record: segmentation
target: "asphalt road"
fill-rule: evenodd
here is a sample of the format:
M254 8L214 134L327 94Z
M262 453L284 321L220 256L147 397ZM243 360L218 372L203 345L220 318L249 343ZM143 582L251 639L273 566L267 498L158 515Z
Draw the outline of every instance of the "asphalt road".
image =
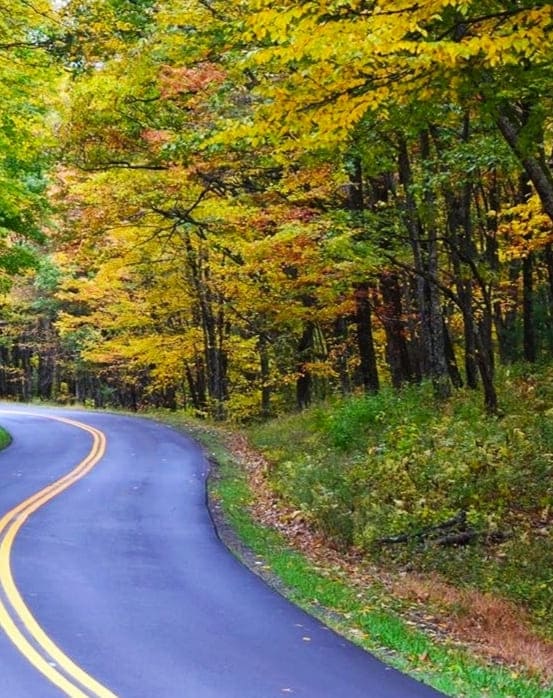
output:
M81 698L269 698L286 696L309 698L436 698L440 694L392 670L293 606L235 559L219 541L205 504L206 462L197 444L174 430L148 421L100 413L51 410L1 405L0 422L13 436L13 444L0 454L0 625L0 698L52 698L66 695ZM91 429L54 419L62 417L89 425ZM77 467L77 472L58 485L51 485ZM38 499L31 496L50 485Z

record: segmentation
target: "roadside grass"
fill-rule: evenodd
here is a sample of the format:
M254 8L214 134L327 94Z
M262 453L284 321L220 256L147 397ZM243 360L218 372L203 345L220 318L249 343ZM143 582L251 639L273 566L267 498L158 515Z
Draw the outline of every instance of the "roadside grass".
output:
M276 494L306 515L336 546L357 546L373 561L392 571L413 570L427 574L435 573L456 585L504 597L526 609L536 631L553 640L553 369L514 367L498 380L503 416L489 417L482 410L480 393L461 391L446 405L435 405L430 386L413 386L399 393L386 389L376 396L364 396L328 404L252 427L248 436L269 460L269 479ZM465 545L453 545L454 536L466 534L475 538ZM450 521L450 529L440 528Z
M513 669L485 665L451 643L437 642L416 628L409 626L393 609L398 603L376 584L361 591L352 587L332 570L315 566L288 546L280 534L255 522L250 513L252 494L245 473L208 428L196 430L195 436L205 442L218 464L210 484L210 497L239 539L226 541L239 557L244 557L244 546L256 556L248 561L251 567L273 584L289 598L339 632L398 669L408 673L448 695L467 698L542 698L552 694L534 678L522 676Z
M8 446L11 443L12 439L11 435L7 432L4 428L0 427L0 450L2 450Z

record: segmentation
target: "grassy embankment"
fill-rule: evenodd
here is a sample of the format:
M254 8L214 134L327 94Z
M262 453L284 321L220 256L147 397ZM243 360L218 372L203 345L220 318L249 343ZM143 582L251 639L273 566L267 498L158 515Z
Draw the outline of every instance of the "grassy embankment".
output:
M11 442L11 437L9 433L4 429L0 426L0 450L2 450L8 446Z
M196 432L219 462L218 475L212 482L212 494L241 541L254 552L256 569L276 579L293 599L393 665L410 672L452 696L538 698L553 696L553 685L544 678L550 658L553 564L553 370L530 373L514 368L500 383L502 417L488 417L481 411L481 396L462 391L446 406L436 407L428 387L411 388L400 394L385 390L380 395L337 402L249 429L249 437L268 461L241 468L249 454L229 451L215 429L199 428ZM256 519L251 472L256 471L276 495L268 505L266 499L256 511L283 508L278 532ZM290 545L302 538L302 554ZM475 654L495 656L483 662ZM287 522L292 533L286 540Z

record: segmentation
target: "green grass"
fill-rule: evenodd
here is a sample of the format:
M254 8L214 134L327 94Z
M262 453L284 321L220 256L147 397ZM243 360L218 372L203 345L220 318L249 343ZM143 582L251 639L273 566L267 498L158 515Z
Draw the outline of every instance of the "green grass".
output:
M12 439L10 434L4 429L0 426L0 450L2 450L8 446L11 442Z
M461 390L448 404L435 405L430 386L414 386L399 393L387 388L376 396L364 396L316 407L303 413L284 417L250 429L250 437L271 461L271 481L275 491L296 508L304 511L331 540L342 546L356 545L374 560L391 570L408 567L423 572L437 572L454 583L501 595L525 606L541 633L552 638L553 593L553 533L551 525L553 491L553 368L527 370L518 366L503 374L499 383L502 417L489 417L483 412L480 393ZM456 517L464 511L468 526L481 536L473 545L442 547L426 543L412 534ZM413 537L403 545L381 545L378 540L407 533ZM505 536L502 542L490 543L494 536Z
M531 678L524 678L504 668L486 666L453 646L435 642L420 631L406 624L393 609L394 602L376 585L361 593L333 574L332 570L317 569L298 553L288 548L278 533L254 523L247 510L252 497L245 476L238 465L218 446L221 463L211 484L211 497L218 502L241 543L249 548L265 568L265 574L277 578L279 587L291 599L349 638L382 658L389 664L416 677L449 695L467 698L541 698L553 694ZM237 554L241 554L242 548L240 544L236 549ZM213 448L213 435L208 440Z

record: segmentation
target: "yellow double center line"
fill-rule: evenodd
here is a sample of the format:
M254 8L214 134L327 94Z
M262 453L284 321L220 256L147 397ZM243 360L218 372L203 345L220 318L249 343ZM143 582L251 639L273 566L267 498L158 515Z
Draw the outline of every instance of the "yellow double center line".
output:
M10 558L13 543L18 532L29 517L41 507L89 473L104 455L106 448L106 437L101 431L83 423L65 418L18 412L17 414L52 419L86 431L92 435L93 444L89 453L74 469L58 480L44 488L16 506L0 519L0 625L12 642L31 664L70 698L118 698L115 694L97 681L71 660L51 639L40 626L23 600L15 584L11 569Z

